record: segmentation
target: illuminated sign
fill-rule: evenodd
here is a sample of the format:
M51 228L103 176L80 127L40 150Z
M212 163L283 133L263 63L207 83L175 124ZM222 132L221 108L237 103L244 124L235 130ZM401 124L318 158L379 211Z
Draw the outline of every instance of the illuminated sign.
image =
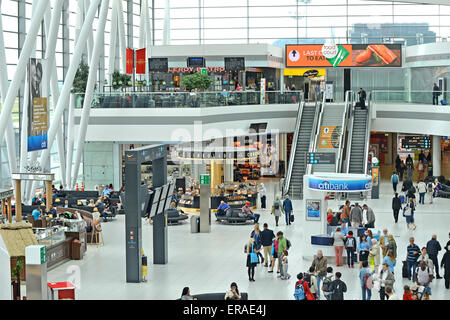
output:
M368 191L372 189L372 179L370 178L356 180L338 179L323 179L310 177L308 180L308 188L311 189L320 191L335 192L343 191L344 192L357 192Z
M196 67L175 67L173 68L168 68L168 72L171 73L186 73L201 72L199 71L203 68L199 67L195 68ZM225 72L225 67L207 67L208 73L212 72L215 73Z

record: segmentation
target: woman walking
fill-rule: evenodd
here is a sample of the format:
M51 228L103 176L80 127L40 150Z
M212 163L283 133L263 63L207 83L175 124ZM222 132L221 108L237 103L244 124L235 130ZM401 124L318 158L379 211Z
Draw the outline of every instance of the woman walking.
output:
M405 207L403 211L403 215L404 215L406 219L407 229L410 230L410 226L412 225L412 229L414 230L416 229L416 225L414 222L414 215L415 207L414 203L413 198L409 198L409 202Z
M258 192L260 196L261 202L261 209L266 209L266 192L267 194L266 187L265 188L264 183L262 183L259 185Z
M267 272L269 273L273 273L274 266L276 262L276 261L280 260L278 258L278 236L273 242L272 251L272 255L271 253L272 258L271 265L271 269ZM278 263L277 269L277 273L281 272L280 271L280 264Z
M336 231L333 235L334 243L333 242L335 253L335 258L336 266L342 266L342 257L344 245L345 237L343 233L341 232L341 228L337 227Z
M282 211L283 209L281 201L279 196L276 196L276 197L273 204L271 213L275 216L276 227L278 224L279 219L283 212Z

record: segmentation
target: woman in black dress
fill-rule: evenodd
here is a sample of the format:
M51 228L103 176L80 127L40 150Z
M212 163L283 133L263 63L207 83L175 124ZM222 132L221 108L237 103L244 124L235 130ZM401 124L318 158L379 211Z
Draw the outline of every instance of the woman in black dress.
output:
M250 253L254 253L257 254L262 249L256 250L255 247L254 242L254 238L252 237L247 244L245 250L246 248L245 253L247 253L247 260L246 265L248 269L248 271L249 281L254 282L254 278L255 268L259 261L258 257L256 255L256 261L252 263L251 258L252 254Z

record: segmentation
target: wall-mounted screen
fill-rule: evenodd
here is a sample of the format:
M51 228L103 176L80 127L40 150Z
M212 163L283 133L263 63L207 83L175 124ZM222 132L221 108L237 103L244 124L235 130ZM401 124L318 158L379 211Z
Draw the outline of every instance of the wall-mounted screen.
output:
M225 65L225 69L228 71L234 71L245 70L245 58L243 57L225 57L224 59Z
M148 62L150 72L168 72L168 58L149 58L149 64Z
M204 67L204 58L202 57L189 57L187 60L187 67L195 67L193 68L200 67L200 68Z

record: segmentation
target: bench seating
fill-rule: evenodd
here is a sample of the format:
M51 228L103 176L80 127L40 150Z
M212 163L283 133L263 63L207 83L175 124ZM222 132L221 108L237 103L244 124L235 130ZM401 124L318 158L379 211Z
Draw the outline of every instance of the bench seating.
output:
M225 222L229 224L244 224L248 221L254 221L252 218L248 217L240 217L239 214L241 213L241 209L229 209L233 211L231 211L231 215L229 216L217 216L216 218L218 222Z
M188 215L184 214L181 214L178 210L174 209L172 209L167 211L168 215L167 221L168 219L168 224L172 225L173 224L178 224L182 221L188 219Z
M224 300L225 295L226 293L224 292L222 293L208 293L204 294L192 295L193 298L199 300ZM248 293L244 292L242 292L240 293L241 297L241 300L248 300ZM179 300L181 299L176 299Z

